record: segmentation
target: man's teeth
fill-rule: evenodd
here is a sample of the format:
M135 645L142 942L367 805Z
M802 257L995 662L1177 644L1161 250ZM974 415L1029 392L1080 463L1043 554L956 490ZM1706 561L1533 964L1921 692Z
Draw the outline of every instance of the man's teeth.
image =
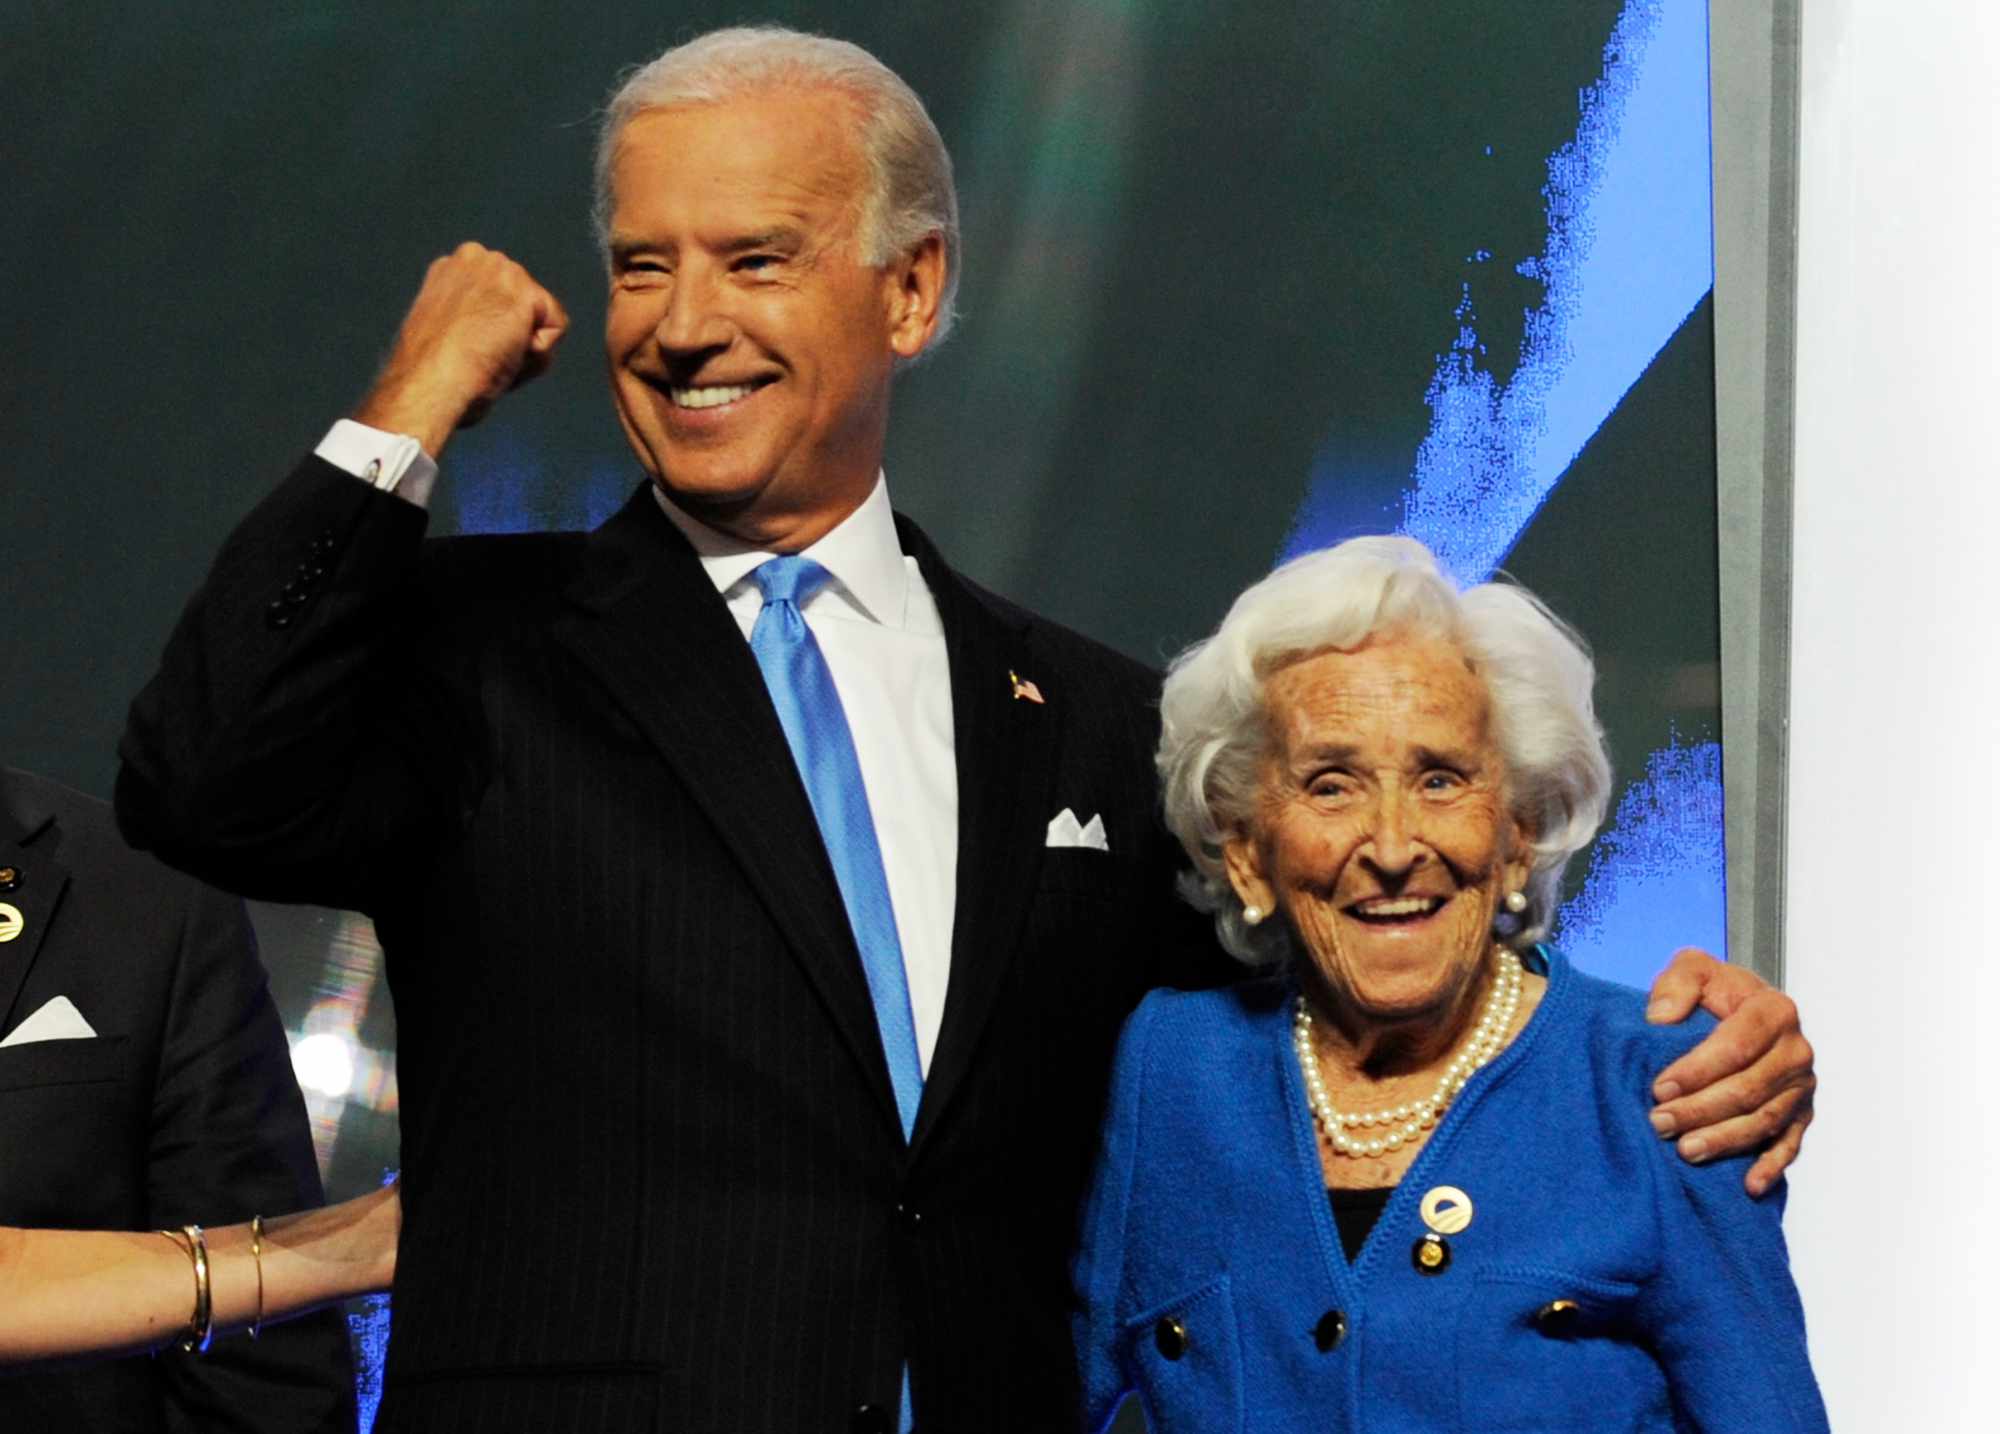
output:
M1364 917L1392 917L1425 914L1435 909L1440 903L1437 898L1425 897L1380 900L1358 903L1355 909Z
M689 388L673 388L669 390L672 401L678 406L693 409L703 409L718 406L736 401L749 395L755 387L751 385L732 385Z

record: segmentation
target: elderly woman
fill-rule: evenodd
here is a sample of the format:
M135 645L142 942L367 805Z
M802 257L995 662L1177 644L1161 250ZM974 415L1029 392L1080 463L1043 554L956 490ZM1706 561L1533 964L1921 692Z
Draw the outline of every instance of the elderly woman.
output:
M1226 949L1270 976L1216 992L1152 994L1126 1025L1074 1273L1088 1424L1100 1429L1135 1389L1155 1431L1824 1429L1779 1225L1783 1194L1745 1198L1742 1160L1683 1162L1646 1124L1650 1083L1707 1028L1648 1026L1639 994L1584 975L1536 940L1551 917L1564 864L1593 837L1606 803L1610 773L1591 705L1592 665L1578 640L1522 589L1494 583L1458 593L1417 542L1375 537L1295 560L1243 594L1214 637L1181 657L1165 686L1160 757L1169 820L1196 865L1188 895L1211 911Z

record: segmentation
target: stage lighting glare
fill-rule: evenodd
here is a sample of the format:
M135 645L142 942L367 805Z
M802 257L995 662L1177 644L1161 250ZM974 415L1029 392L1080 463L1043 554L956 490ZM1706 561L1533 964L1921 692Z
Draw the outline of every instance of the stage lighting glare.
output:
M294 1071L300 1085L307 1093L332 1098L344 1097L352 1087L355 1073L355 1056L351 1042L340 1034L322 1032L300 1038L291 1046Z

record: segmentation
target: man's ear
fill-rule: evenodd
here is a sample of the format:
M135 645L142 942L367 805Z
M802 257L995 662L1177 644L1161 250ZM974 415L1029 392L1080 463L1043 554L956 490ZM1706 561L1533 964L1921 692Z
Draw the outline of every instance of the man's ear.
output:
M946 278L946 260L942 235L933 231L888 267L893 286L888 296L891 348L902 360L914 359L925 350L935 331Z
M1248 833L1238 828L1225 840L1222 854L1225 873L1237 895L1246 907L1259 907L1267 916L1275 911L1275 893L1264 873L1262 853Z

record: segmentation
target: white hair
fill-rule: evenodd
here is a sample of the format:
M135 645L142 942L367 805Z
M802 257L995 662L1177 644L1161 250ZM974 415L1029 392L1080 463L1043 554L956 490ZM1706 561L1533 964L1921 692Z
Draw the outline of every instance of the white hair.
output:
M775 90L831 90L848 98L859 108L857 146L869 174L858 223L863 262L878 267L912 250L933 232L942 238L945 274L931 350L944 340L955 320L961 249L957 198L950 155L920 99L901 78L865 50L849 42L769 25L717 29L673 48L624 75L605 108L595 158L594 220L600 244L607 245L612 199L609 185L617 141L625 125L641 111L664 107L713 104L753 93Z
M1582 639L1528 591L1510 582L1490 582L1459 592L1423 544L1407 537L1365 537L1289 561L1240 595L1213 636L1185 650L1171 665L1162 696L1162 734L1157 755L1167 822L1195 865L1182 881L1183 893L1197 908L1214 913L1219 940L1232 955L1254 966L1288 959L1293 942L1282 921L1250 926L1223 866L1223 842L1249 824L1271 739L1264 688L1271 674L1299 658L1329 650L1353 651L1378 634L1442 636L1456 645L1485 685L1505 773L1504 790L1510 811L1531 835L1532 866L1520 942L1540 937L1552 916L1563 868L1592 838L1604 816L1612 774L1591 698L1595 670Z

